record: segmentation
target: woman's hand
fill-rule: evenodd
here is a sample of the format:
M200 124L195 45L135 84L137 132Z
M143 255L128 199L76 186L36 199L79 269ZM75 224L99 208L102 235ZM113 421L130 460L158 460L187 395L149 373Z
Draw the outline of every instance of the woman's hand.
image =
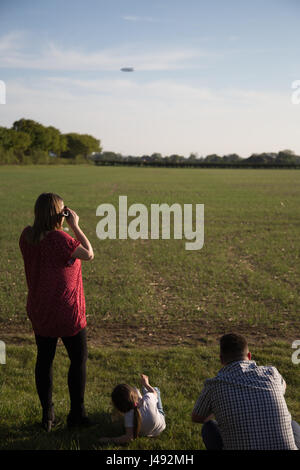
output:
M77 213L73 210L68 207L65 209L69 211L69 216L65 218L67 222L73 231L76 239L81 243L75 250L72 255L73 258L77 258L88 261L94 259L94 254L93 249L88 239L83 232L79 226L79 217Z
M78 227L79 225L79 217L77 213L73 210L68 207L65 209L69 211L69 216L65 218L65 219L67 223L71 228Z

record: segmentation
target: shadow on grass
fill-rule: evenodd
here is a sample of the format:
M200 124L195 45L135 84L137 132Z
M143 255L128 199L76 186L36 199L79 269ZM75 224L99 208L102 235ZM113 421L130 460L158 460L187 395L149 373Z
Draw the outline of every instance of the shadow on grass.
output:
M0 449L3 450L94 450L99 448L99 438L105 435L111 435L112 428L116 428L116 424L112 426L110 413L102 412L88 415L93 424L89 427L85 428L75 428L69 429L64 421L58 416L58 424L48 433L44 431L39 421L30 424L10 426L2 423L0 426L0 438L1 442Z

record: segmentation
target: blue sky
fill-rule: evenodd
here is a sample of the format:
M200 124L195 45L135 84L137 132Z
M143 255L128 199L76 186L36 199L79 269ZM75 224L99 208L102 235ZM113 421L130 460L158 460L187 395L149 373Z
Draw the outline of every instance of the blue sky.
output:
M46 125L54 125L64 132L89 133L100 139L104 149L134 155L150 154L157 151L165 155L176 153L187 156L193 151L203 156L213 152L222 155L235 152L246 158L253 152L276 151L289 148L300 154L300 105L291 104L292 82L300 79L299 44L299 24L300 5L297 0L213 0L209 1L193 0L90 0L14 1L2 0L0 4L0 79L6 83L6 104L0 106L0 125L11 126L14 121L23 117L34 119ZM121 73L120 67L134 66L134 73Z

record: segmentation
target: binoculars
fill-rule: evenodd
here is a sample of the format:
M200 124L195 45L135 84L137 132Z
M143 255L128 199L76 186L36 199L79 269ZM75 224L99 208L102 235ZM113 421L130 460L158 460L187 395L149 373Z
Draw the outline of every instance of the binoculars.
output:
M61 214L62 216L67 217L70 215L69 209L68 211L66 208L66 206Z

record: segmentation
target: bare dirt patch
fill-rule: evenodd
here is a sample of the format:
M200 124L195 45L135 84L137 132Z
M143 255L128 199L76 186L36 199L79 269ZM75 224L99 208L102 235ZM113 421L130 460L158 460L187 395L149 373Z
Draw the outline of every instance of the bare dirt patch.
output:
M282 332L277 329L266 329L262 331L248 325L242 325L215 324L208 322L198 320L191 323L182 322L174 324L170 323L155 325L116 324L104 322L100 322L96 325L92 324L88 325L88 341L91 346L98 347L102 346L115 348L126 347L149 347L162 348L178 346L194 347L201 344L213 343L217 344L219 338L224 334L230 332L235 332L243 335L247 338L249 345L255 345L277 341L286 341L293 342L297 337L297 329L292 327L287 332ZM35 343L34 335L29 321L25 321L22 323L0 323L0 339L8 344L18 344L22 345Z

